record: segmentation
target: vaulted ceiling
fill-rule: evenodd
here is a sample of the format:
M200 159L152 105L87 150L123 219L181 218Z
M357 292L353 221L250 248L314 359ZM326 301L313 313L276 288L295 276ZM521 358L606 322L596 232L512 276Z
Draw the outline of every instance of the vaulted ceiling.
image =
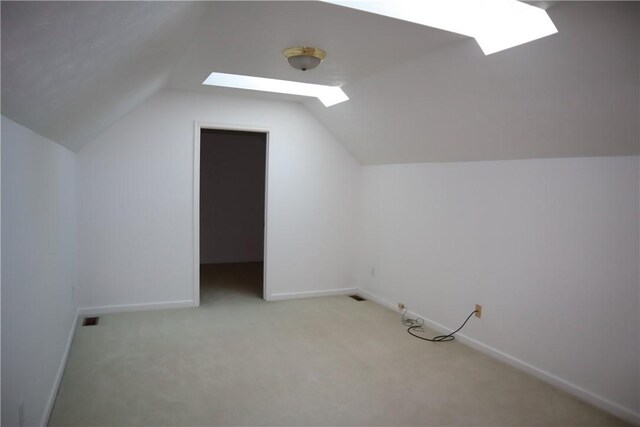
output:
M472 38L320 2L223 1L215 2L2 2L2 114L75 151L162 88L271 98L302 102L363 164L639 154L640 139L640 4L629 2L565 2L547 10L560 31L556 35L485 57ZM201 86L202 82L211 71L227 72L342 86L351 100L325 109L317 100ZM303 73L290 68L280 51L292 45L313 45L327 50L327 59L315 70Z
M206 10L206 4L173 2L3 2L1 3L2 23L2 114L23 125L73 150L77 150L151 95L163 87L171 70L191 43L199 18Z

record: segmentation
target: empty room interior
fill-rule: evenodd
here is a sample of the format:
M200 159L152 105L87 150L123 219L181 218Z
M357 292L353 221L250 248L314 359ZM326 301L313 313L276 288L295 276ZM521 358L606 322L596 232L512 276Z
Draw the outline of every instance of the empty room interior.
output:
M1 1L1 426L50 426L619 426L640 424L640 2L588 1L447 0L331 1L79 1Z
M242 293L263 299L263 282L265 214L265 185L267 133L202 128L200 132L200 206L199 217L200 231L199 235L200 285L200 301L221 299L226 295Z

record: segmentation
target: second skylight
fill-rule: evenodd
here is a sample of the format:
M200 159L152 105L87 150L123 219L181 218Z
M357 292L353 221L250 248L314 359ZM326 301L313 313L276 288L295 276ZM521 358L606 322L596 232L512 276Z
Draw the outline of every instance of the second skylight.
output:
M214 72L202 83L207 85L269 92L312 97L316 97L327 107L349 100L348 96L344 92L340 87L329 86L268 78Z

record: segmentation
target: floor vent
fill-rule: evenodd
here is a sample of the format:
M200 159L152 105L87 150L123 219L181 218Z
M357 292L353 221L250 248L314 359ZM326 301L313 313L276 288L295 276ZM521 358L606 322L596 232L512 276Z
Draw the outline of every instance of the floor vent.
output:
M100 317L85 317L83 321L83 326L94 326L98 324L99 318Z
M367 300L357 295L350 295L350 299L351 298L357 301L365 301Z

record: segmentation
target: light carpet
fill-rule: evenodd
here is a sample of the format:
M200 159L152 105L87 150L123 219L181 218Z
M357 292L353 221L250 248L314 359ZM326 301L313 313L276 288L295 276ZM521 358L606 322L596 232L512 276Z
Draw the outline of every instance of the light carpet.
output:
M78 327L49 425L102 426L177 426L242 425L261 426L356 425L379 426L542 426L627 425L622 421L528 375L457 342L431 344L409 336L400 322L399 315L370 301L358 302L346 296L272 302L261 300L261 264L203 266L201 308L148 311L101 316L98 326Z

